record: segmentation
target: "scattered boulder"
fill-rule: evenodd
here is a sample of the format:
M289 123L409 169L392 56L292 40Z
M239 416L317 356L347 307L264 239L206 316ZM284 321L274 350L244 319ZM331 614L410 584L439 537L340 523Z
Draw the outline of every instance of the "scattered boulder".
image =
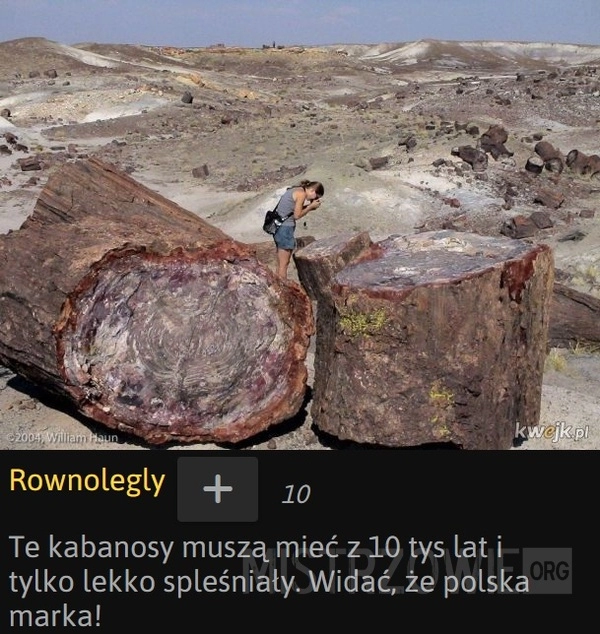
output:
M413 135L408 135L398 141L398 146L402 147L402 146L406 147L407 150L411 150L417 146L417 140L415 136Z
M476 137L480 134L480 129L478 125L474 123L471 122L467 124L465 131L470 135Z
M384 156L380 157L373 157L369 159L369 164L373 170L380 169L384 167L388 164L389 160L389 156Z
M203 164L202 166L196 167L192 169L192 176L196 178L204 178L208 176L209 174L209 170L207 164Z
M565 199L564 195L560 192L556 190L545 189L541 189L535 194L534 198L534 202L538 203L550 208L557 209L562 205Z
M558 239L559 242L576 241L581 241L588 234L578 229L574 230L569 232L563 236Z
M28 158L19 159L17 161L22 171L28 171L41 170L43 166L41 160L37 157L26 157Z
M448 205L451 207L456 208L460 208L461 204L459 199L455 197L444 197L442 200L444 204Z
M538 229L543 229L550 228L554 226L554 224L549 214L543 211L534 211L530 216L530 218L534 223Z

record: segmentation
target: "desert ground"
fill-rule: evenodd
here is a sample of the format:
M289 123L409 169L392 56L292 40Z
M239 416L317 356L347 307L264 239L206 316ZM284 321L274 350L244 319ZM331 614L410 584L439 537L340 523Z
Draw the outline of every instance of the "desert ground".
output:
M252 243L270 240L261 230L262 218L286 187L305 178L322 181L326 189L321 208L298 223L297 236L320 239L337 233L367 231L374 241L392 235L449 227L494 236L504 234L512 219L543 211L548 222L523 239L550 245L562 281L583 292L600 297L600 174L579 174L572 170L531 172L525 168L540 140L551 144L564 157L574 149L586 155L600 154L600 47L506 42L423 42L317 47L181 48L84 43L72 46L35 37L0 43L0 136L0 214L0 234L17 230L32 211L49 174L66 162L93 156L112 163L140 182L218 227L237 240ZM514 450L600 449L600 351L592 342L575 342L568 347L549 348L543 383L540 425L557 433L515 442ZM139 441L105 429L80 416L7 368L0 367L0 449L151 449ZM308 353L309 387L306 405L296 417L234 447L238 449L352 449L361 447L325 437L311 426L309 390L314 349ZM490 126L500 126L508 133L501 152L478 171L456 154L457 147L473 146ZM171 445L167 449L232 449L226 444Z

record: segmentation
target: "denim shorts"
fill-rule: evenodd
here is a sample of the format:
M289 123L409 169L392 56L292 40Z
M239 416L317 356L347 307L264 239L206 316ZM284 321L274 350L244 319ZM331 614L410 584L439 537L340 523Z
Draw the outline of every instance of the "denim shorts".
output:
M296 246L296 242L294 234L295 230L295 226L291 225L284 225L286 224L280 226L276 233L274 235L274 240L277 247L281 249L290 250L294 250Z

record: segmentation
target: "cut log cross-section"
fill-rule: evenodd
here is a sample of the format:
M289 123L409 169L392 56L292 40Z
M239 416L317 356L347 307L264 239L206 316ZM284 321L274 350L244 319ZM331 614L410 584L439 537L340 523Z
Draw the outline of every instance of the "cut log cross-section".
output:
M317 303L317 341L311 414L316 427L340 439L396 447L448 442L465 449L510 449L518 426L536 426L539 422L542 382L553 280L553 260L550 248L509 239L485 237L473 234L444 231L393 237L368 246L361 240L344 238L315 241L294 254L299 276ZM355 260L344 256L355 253Z
M152 445L170 442L239 442L295 415L304 403L307 375L305 359L314 326L311 301L299 285L281 280L257 259L252 248L236 241L191 212L169 201L108 164L92 159L70 163L51 175L32 213L19 230L0 237L0 363L43 388L66 397L82 413L105 426L141 437Z

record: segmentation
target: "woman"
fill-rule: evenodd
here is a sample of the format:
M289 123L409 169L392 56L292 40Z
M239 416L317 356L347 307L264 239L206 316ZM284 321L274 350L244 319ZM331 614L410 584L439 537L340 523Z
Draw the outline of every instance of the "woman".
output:
M278 268L277 272L280 277L287 278L287 273L292 253L296 246L295 232L296 222L311 211L318 209L321 203L320 199L324 193L324 188L321 182L315 181L303 180L299 185L288 188L279 201L277 211L280 217L286 219L273 236L277 251Z

